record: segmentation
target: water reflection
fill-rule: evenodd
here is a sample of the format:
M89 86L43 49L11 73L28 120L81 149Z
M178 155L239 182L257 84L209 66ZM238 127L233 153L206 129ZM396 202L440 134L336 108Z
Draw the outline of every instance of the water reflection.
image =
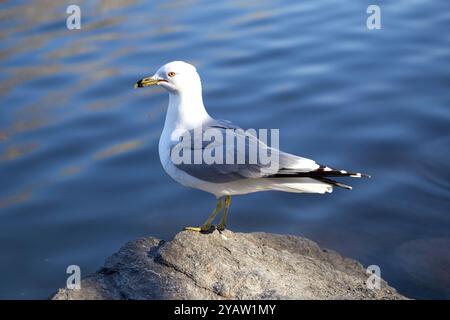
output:
M9 196L8 197L0 198L0 208L4 208L20 203L24 202L28 200L32 192L30 190L26 190Z
M0 160L3 161L11 161L16 160L25 155L31 152L36 149L37 145L38 144L29 144L27 145L11 146L3 153L5 154L0 154Z
M102 160L106 158L112 157L123 153L128 152L139 147L143 145L144 141L129 141L127 142L121 143L113 146L105 150L99 151L98 153L94 154L93 159L96 160Z

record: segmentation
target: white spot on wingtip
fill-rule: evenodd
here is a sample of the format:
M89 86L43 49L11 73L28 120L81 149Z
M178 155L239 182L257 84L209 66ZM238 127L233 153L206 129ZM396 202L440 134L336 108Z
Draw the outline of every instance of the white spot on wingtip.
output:
M339 171L343 174L346 174L348 172L344 170Z
M350 176L353 177L361 178L363 176L359 173L357 173L353 175Z

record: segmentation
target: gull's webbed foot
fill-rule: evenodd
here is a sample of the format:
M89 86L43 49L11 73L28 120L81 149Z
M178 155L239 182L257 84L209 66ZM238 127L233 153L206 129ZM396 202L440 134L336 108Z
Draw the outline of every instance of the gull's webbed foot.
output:
M211 215L202 226L198 227L185 227L184 230L194 231L198 232L207 233L214 231L215 227L211 225L213 221L216 216L221 209L222 207L222 201L220 197L217 202L217 205L214 211L213 211Z
M226 228L225 229L225 224L218 224L220 225L216 226L216 230L220 231L224 231Z
M214 231L215 227L211 225L207 225L205 224L199 227L184 227L184 230L190 231L194 231L199 232L206 233Z

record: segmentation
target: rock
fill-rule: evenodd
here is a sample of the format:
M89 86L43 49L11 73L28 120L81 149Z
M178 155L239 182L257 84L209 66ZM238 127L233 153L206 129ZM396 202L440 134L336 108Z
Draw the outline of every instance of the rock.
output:
M297 236L260 233L234 233L227 230L221 233L217 231L207 234L185 231L178 233L173 240L167 242L153 238L139 239L128 243L108 259L100 270L82 280L80 290L60 289L52 299L222 299L406 299L381 279L381 288L377 290L369 290L365 284L368 277L362 265L331 250L323 250L314 242Z

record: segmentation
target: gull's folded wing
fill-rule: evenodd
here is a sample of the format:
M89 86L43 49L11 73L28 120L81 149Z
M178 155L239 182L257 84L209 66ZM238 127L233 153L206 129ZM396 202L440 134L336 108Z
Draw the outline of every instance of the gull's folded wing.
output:
M315 161L282 152L276 149L270 147L250 133L238 127L227 121L221 120L213 120L199 128L191 130L186 136L191 140L187 143L183 143L183 147L176 151L189 152L189 161L175 164L176 167L192 176L204 181L219 183L234 181L249 178L257 178L270 177L279 173L283 169L295 170L297 172L309 172L317 169L320 167ZM222 159L221 163L217 163L207 164L202 157L201 163L194 164L194 152L201 152L201 155L205 154L216 155L217 151L221 152L222 156L217 158ZM211 130L209 133L215 136L221 136L221 139L209 141L202 141L195 143L195 139L201 139L207 130ZM266 160L270 158L277 163L262 161L260 157L250 157L250 150L256 150L260 153L266 155ZM179 144L173 144L171 150L173 152L173 148ZM237 144L239 139L243 144ZM234 143L229 143L232 139Z

